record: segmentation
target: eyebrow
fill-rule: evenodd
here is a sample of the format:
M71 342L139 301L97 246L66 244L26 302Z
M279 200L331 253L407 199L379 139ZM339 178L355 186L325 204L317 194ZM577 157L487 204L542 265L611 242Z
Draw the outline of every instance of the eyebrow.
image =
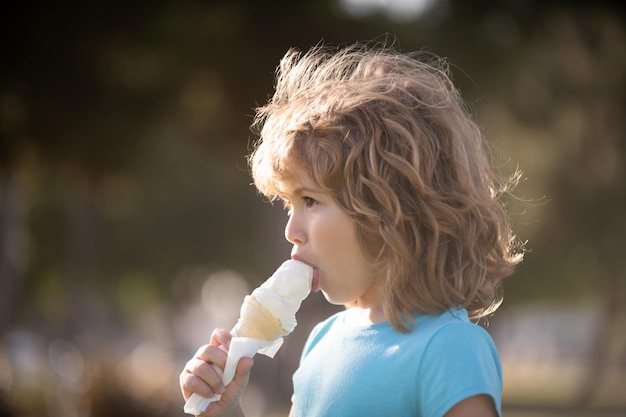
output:
M296 195L301 195L306 194L312 192L314 192L315 191L311 189L306 187L298 187L291 192Z
M291 192L295 195L296 195L300 196L311 193L318 194L324 193L323 189L318 188L302 187L298 187Z
M300 197L309 194L320 194L325 193L320 189L315 189L308 187L297 187L297 188L281 193L281 197L280 198L284 200L290 200L287 198L290 194L293 197Z

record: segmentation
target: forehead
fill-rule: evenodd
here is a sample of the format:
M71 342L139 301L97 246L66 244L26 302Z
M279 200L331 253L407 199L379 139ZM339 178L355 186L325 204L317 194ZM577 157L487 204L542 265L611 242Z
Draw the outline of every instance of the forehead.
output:
M317 192L321 192L322 190L313 180L309 174L306 171L299 167L292 167L289 171L278 180L277 179L276 187L281 197L301 194L306 191Z

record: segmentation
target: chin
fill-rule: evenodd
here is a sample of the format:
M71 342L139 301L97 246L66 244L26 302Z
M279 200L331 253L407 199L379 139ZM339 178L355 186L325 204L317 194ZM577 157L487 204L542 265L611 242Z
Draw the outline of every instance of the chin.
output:
M351 302L335 298L330 294L322 289L320 289L320 291L323 295L324 297L330 304L340 306L344 306L348 308L354 304Z

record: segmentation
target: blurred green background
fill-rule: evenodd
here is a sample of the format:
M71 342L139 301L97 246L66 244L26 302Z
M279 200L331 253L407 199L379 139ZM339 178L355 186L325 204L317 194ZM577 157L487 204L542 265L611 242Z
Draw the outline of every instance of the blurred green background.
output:
M450 60L455 81L498 152L496 156L505 174L518 166L526 175L516 194L529 202L509 201L515 229L531 250L516 274L504 283L504 306L485 324L495 339L504 362L504 416L626 416L626 258L624 254L626 230L626 36L624 11L610 2L515 0L485 2L457 0L155 1L145 2L85 2L72 5L5 2L0 7L2 58L0 74L0 416L182 416L183 402L178 390L178 373L215 326L233 326L242 297L268 276L290 253L282 234L286 213L264 202L251 186L245 157L253 139L248 130L253 110L271 95L275 66L290 46L306 49L320 42L338 46L372 39L392 42L403 50L429 50ZM273 361L259 356L243 403L249 416L287 416L293 373L305 338L312 325L336 310L315 293L304 304L298 316L299 326Z

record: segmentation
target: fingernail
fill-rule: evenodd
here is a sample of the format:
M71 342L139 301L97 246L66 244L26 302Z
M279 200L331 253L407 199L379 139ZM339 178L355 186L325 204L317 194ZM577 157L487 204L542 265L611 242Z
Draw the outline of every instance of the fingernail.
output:
M221 385L223 386L221 386L218 388L218 392L219 394L223 394L224 393L226 389L225 386Z

